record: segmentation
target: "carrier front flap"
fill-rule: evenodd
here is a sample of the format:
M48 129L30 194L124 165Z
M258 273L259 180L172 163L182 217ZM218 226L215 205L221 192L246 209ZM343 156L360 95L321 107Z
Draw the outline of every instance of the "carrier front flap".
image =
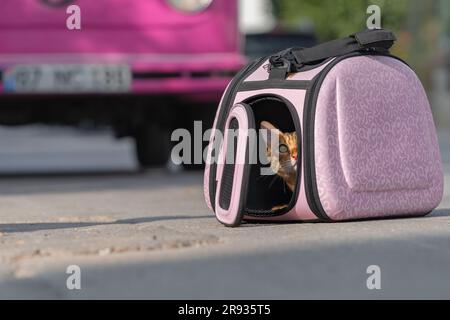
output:
M250 107L242 102L233 106L227 118L223 140L218 159L216 179L217 183L217 190L215 200L215 211L217 219L223 224L230 227L236 227L241 223L246 205L247 190L250 173L250 155L253 155L255 143L249 143L253 133L255 133L255 122L253 113Z

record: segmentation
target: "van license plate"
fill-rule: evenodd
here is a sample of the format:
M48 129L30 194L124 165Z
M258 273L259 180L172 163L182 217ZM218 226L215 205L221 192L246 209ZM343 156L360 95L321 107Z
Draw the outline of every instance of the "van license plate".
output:
M22 93L118 93L129 92L131 88L131 72L128 65L92 64L44 64L42 65L18 65L6 70L3 76L3 84L5 92Z

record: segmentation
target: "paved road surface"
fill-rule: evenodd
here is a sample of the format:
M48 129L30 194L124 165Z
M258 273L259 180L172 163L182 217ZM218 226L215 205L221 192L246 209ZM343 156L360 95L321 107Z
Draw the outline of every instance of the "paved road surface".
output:
M202 173L172 173L165 171L137 172L130 141L115 142L104 134L78 133L68 130L33 127L20 130L0 129L0 298L175 298L179 299L206 298L266 298L270 299L297 298L450 298L450 188L446 189L445 199L438 211L426 218L333 224L246 225L236 229L228 229L218 224L202 202ZM82 290L69 291L66 286L66 268L70 265L80 265ZM366 267L377 264L381 269L381 291L371 291L366 288ZM450 133L441 133L441 141L446 167L446 185L450 186Z

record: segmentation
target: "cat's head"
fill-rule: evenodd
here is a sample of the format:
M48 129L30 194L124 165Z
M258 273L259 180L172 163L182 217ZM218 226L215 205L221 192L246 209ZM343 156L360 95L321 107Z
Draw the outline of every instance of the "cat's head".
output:
M271 166L272 171L281 176L287 176L297 171L298 151L297 136L295 132L287 133L282 132L270 123L266 121L261 121L261 129L268 130L267 134L262 135L266 144L266 154ZM271 139L278 139L274 141Z

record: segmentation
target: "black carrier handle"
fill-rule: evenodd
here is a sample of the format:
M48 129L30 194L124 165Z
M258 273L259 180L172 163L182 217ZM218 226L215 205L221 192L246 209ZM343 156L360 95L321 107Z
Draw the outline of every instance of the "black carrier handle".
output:
M296 72L305 65L322 61L326 59L351 53L361 51L368 51L384 53L388 53L396 40L394 33L389 30L383 29L376 29L372 30L367 30L356 33L346 38L331 41L309 48L291 48L278 53L270 58L271 70L271 79L273 70L274 76L278 78L283 71L283 68L286 72ZM282 69L277 71L277 69Z

